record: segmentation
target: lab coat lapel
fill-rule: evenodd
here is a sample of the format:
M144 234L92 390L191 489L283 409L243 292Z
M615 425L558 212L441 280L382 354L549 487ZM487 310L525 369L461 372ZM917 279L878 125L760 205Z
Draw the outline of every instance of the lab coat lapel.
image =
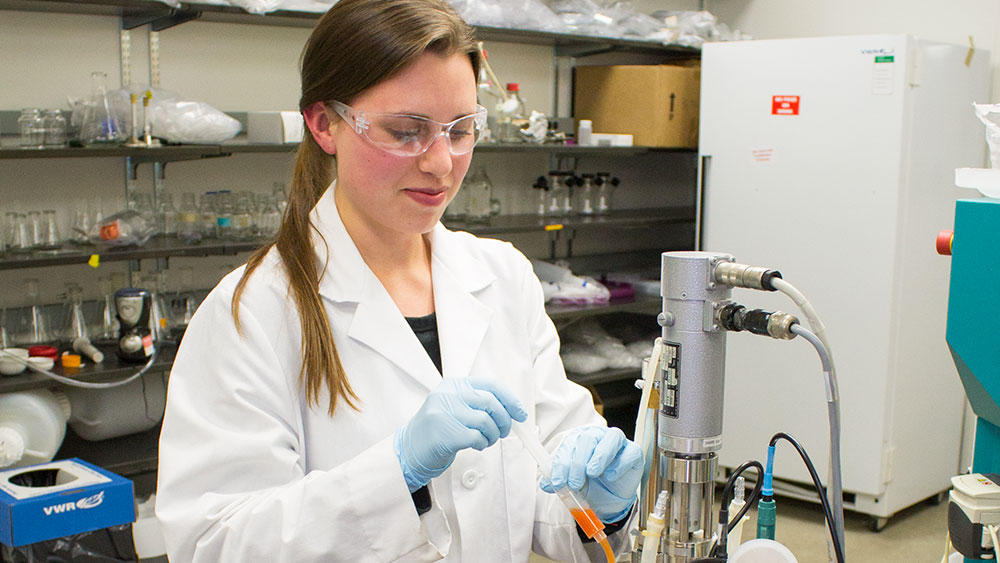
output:
M435 366L384 287L364 261L341 220L333 198L335 182L324 194L314 208L311 217L326 243L314 232L314 245L321 269L326 262L326 267L319 284L319 294L336 304L356 304L353 314L348 316L347 336L394 363L398 369L430 390L440 384L440 377ZM363 374L351 374L352 377L363 377Z
M464 234L450 233L439 223L433 232L432 241L432 276L442 358L442 367L444 377L463 377L474 375L472 368L488 330L494 311L476 296L496 280L486 264L468 251Z

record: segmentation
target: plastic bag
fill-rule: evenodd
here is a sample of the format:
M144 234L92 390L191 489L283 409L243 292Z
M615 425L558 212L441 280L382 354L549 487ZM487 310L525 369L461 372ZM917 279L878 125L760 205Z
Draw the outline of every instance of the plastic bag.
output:
M141 130L143 126L143 109L140 98L148 91L152 93L149 105L149 118L153 136L175 143L216 144L231 138L240 132L241 128L239 121L203 102L185 100L175 92L161 89L150 89L137 84L110 92L112 102L117 115L130 116L131 109L130 94L136 94L139 100L136 105L137 136L141 136ZM131 119L129 117L127 131L131 134Z
M242 8L251 13L258 14L263 14L277 10L282 3L281 0L227 0L230 5Z
M991 168L996 169L1000 169L1000 104L981 104L973 103L975 114L986 127L986 138L990 152Z
M608 359L596 353L591 349L584 345L578 344L567 344L562 346L560 354L565 370L569 372L580 374L588 374L607 369L609 365Z
M540 0L448 0L460 15L470 24L494 27L520 29L529 29L556 32L564 32L569 31L557 15L544 3Z
M548 5L562 21L571 32L580 34L601 36L620 37L624 35L624 30L616 24L615 18L591 0L548 0Z
M122 246L133 245L140 246L144 244L156 233L156 226L152 224L138 212L133 210L128 210L109 216L99 223L94 225L89 232L84 233L89 241L98 246Z
M0 561L4 563L110 563L139 562L133 543L131 524L120 525L13 548L2 546Z

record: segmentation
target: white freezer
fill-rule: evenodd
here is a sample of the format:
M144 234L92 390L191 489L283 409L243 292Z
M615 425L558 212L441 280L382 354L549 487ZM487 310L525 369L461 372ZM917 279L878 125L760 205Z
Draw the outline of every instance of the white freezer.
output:
M950 262L935 253L935 234L952 224L955 199L966 196L953 185L955 167L982 166L986 153L983 128L974 116L971 102L988 100L989 53L955 46L932 43L902 34L705 44L703 48L700 127L701 179L700 248L733 254L739 262L776 268L809 298L826 325L838 371L842 412L844 488L849 508L883 518L950 487L949 477L959 472L965 397L944 339ZM829 459L827 414L820 362L811 346L802 339L781 342L746 334L728 335L722 466L734 467L749 459L763 459L769 437L782 430L801 440L826 482ZM808 485L808 474L792 447L781 445L775 463L775 478ZM738 290L733 299L751 308L761 307L798 313L793 303L782 295Z

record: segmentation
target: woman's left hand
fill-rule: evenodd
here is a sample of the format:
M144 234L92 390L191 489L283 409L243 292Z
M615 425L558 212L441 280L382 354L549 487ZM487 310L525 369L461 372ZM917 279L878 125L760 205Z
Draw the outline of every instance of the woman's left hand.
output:
M617 522L627 515L635 501L644 466L643 456L639 446L627 439L620 429L592 426L573 429L564 439L554 454L550 480L542 483L542 489L551 493L565 485L576 491L580 491L600 519L607 523Z

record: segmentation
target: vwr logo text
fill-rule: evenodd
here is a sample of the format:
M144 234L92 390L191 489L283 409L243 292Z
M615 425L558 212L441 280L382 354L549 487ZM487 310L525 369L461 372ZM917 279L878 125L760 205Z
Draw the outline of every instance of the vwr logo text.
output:
M104 490L99 493L82 499L75 502L70 502L43 507L43 511L46 516L63 513L80 509L90 509L98 506L103 502L104 496Z

